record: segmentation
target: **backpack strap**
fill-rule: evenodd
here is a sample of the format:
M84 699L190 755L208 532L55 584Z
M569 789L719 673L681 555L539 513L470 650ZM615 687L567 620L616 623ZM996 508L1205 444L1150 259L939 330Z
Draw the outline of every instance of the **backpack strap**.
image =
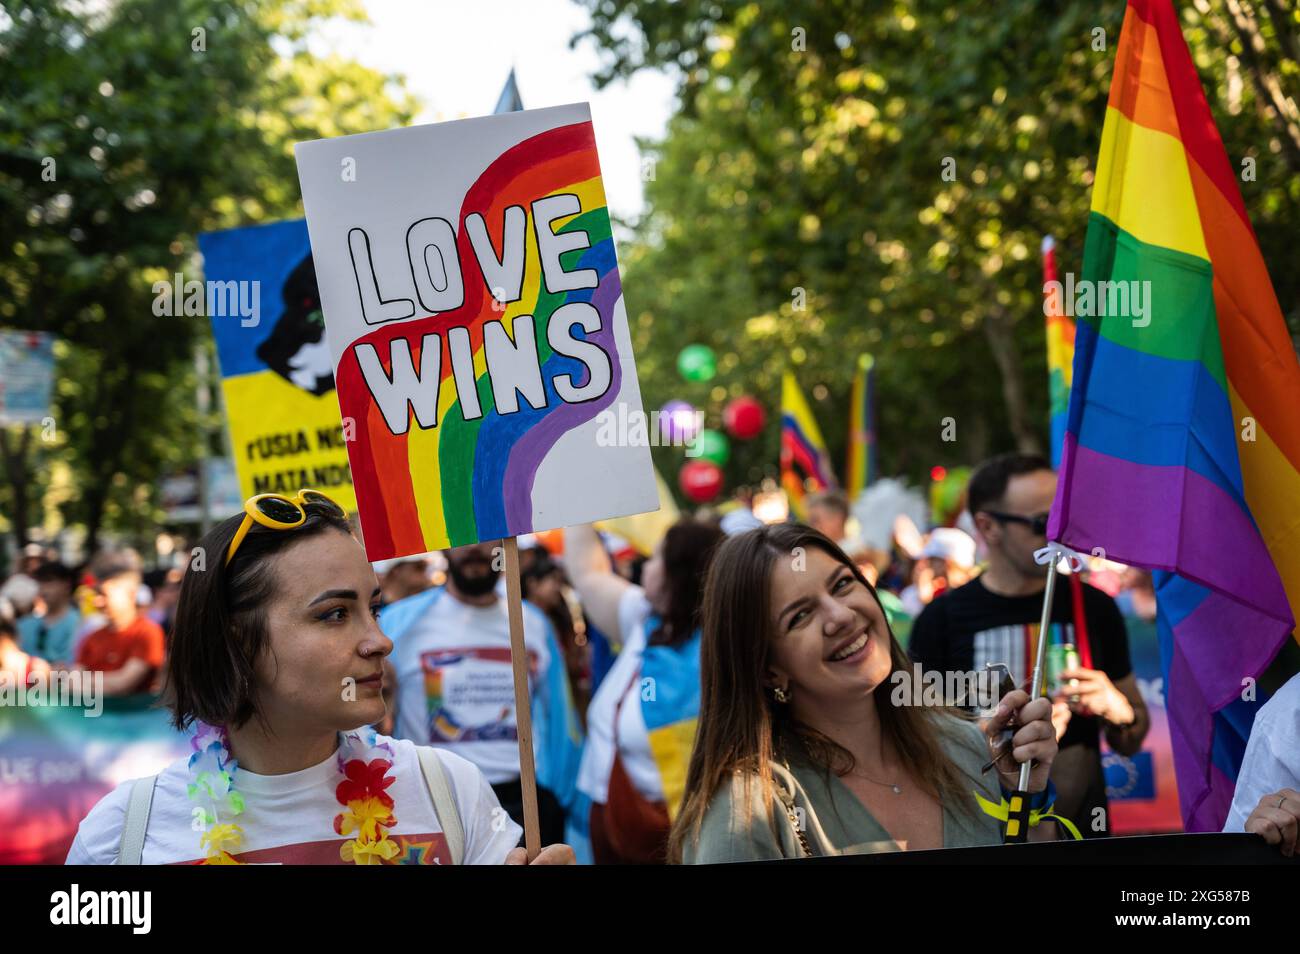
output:
M464 831L461 817L442 762L433 748L426 746L416 746L423 775L434 805L435 813L446 839L453 865L461 865L464 857Z
M120 841L117 864L122 865L141 865L143 849L157 775L135 779L132 784Z

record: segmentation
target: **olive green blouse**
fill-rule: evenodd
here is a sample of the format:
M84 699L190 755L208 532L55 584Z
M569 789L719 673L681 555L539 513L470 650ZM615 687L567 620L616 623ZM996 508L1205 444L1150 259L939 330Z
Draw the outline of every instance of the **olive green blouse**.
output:
M730 786L719 790L713 797L702 821L698 842L688 837L683 848L683 863L701 864L804 857L795 829L781 803L773 798L771 825L756 778L749 787L750 819L744 817L744 778L737 773ZM854 793L836 776L813 765L805 758L791 756L787 763L796 783L793 798L797 818L802 811L803 830L814 854L820 853L818 846L827 841L837 855L899 850L897 845ZM943 848L1002 844L1002 825L979 808L974 792L997 805L1002 797L994 772L980 774L988 749L983 735L974 723L943 715L939 736L942 749L966 779L971 793L966 804L942 804Z

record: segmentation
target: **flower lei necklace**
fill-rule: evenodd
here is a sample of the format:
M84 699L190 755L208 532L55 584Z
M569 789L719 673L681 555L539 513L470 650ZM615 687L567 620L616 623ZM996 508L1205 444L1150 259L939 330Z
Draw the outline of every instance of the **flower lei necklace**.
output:
M343 733L337 755L338 768L343 777L336 789L336 799L345 808L332 820L335 833L356 836L342 843L339 855L345 863L380 864L394 858L400 850L387 834L396 824L393 799L385 790L396 780L388 774L395 759L390 743L378 744L375 729L366 727ZM204 864L241 864L234 857L243 844L243 830L236 820L245 810L245 800L234 784L237 765L230 752L226 728L198 723L191 744L193 752L189 760L191 778L186 794L195 804L193 815L195 829L202 832L199 845L205 852Z

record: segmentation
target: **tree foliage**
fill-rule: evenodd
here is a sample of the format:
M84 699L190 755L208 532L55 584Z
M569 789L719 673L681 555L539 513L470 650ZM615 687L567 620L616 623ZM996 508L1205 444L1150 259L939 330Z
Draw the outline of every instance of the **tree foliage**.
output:
M777 5L696 0L656 5L627 0L588 0L593 27L574 42L595 42L605 54L599 83L645 68L671 68L680 79L681 106L661 143L645 144L657 158L635 244L624 253L629 304L647 403L679 397L715 408L721 396L750 392L776 411L781 369L793 365L806 392L817 389L813 407L841 469L848 420L847 393L858 353L876 355L882 470L920 476L933 465L969 463L997 450L1045 447L1048 415L1040 246L1044 234L1056 235L1061 270L1079 272L1090 195L1114 56L1124 12L1123 3L936 0L795 0ZM1300 277L1289 265L1300 212L1300 166L1295 162L1296 16L1271 3L1182 6L1185 32L1233 164L1254 157L1256 179L1240 183L1291 327L1300 327ZM677 349L698 340L720 351L720 377L706 385L685 384L672 368ZM776 422L764 437L732 456L730 482L750 482L777 469ZM1232 10L1254 9L1254 34L1237 35ZM941 421L955 418L957 441L943 443ZM797 288L806 293L806 309L796 309ZM1243 43L1263 48L1244 57Z
M67 463L75 490L63 503L64 519L84 525L93 543L101 527L143 531L155 523L158 479L202 455L193 364L195 348L212 348L206 318L155 316L153 282L201 278L194 237L200 231L301 215L293 142L408 123L415 108L398 81L349 61L312 55L305 41L315 25L328 17L364 18L354 0L120 0L104 5L41 0L7 2L0 26L0 321L7 327L51 331L61 340L55 438L23 465L38 497L54 462Z

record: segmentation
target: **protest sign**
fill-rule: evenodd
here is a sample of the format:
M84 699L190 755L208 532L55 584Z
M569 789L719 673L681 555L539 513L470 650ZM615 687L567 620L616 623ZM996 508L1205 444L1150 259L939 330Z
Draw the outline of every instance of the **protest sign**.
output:
M0 424L23 424L40 423L50 415L54 368L53 337L44 332L2 330L0 334Z
M589 109L580 104L298 144L298 165L366 548L372 561L656 509L658 500L648 446L601 438L601 412L623 405L639 416L642 406Z
M293 494L303 486L325 492L351 512L356 509L348 464L306 225L302 219L199 235L206 283L194 283L205 299L217 348L230 441L243 498L269 492Z
M581 104L297 144L296 155L366 551L373 561L488 540L503 540L527 853L532 859L539 851L536 791L516 535L656 509L659 501L647 442L611 439L605 411L644 417L589 108Z

